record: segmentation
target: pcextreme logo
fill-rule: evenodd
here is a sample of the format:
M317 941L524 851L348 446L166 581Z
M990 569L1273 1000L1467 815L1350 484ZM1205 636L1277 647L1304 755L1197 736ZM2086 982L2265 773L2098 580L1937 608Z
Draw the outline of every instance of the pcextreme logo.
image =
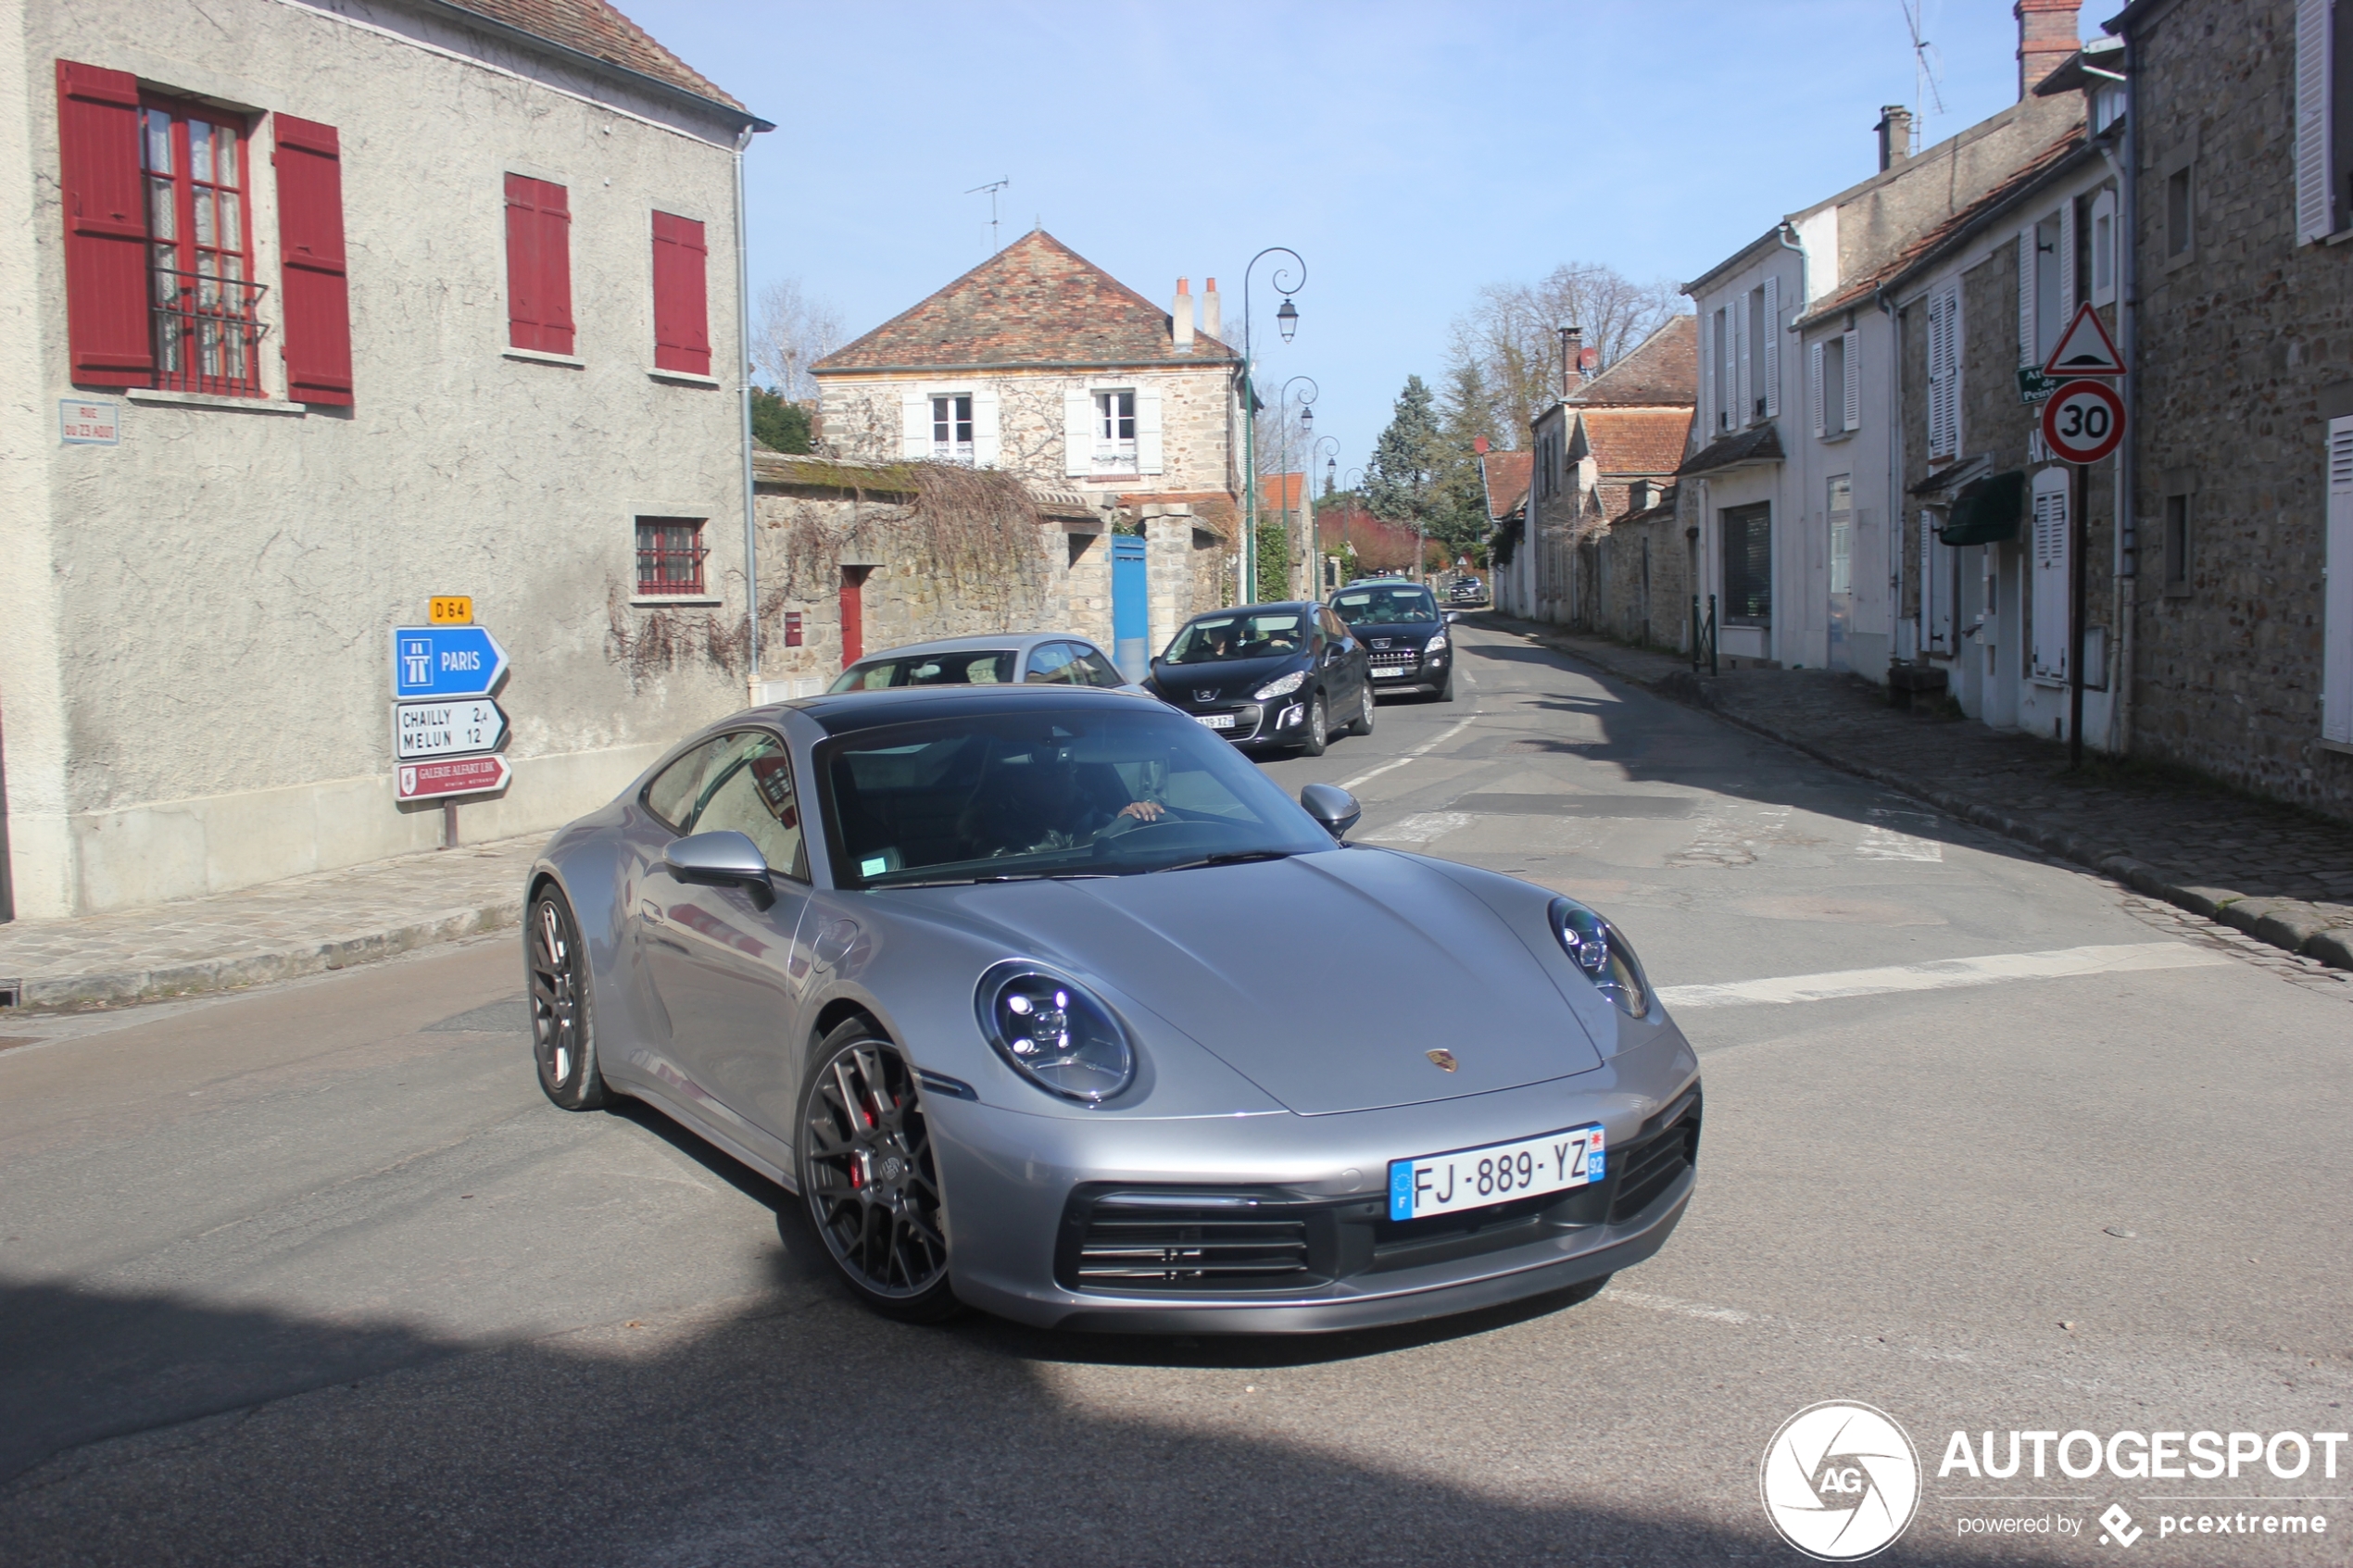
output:
M1907 1435L1893 1419L1874 1407L1849 1401L1823 1401L1797 1412L1776 1432L1760 1464L1760 1490L1765 1512L1783 1538L1801 1553L1823 1562L1849 1562L1869 1557L1895 1541L1911 1523L1920 1499L1921 1479L1918 1454Z

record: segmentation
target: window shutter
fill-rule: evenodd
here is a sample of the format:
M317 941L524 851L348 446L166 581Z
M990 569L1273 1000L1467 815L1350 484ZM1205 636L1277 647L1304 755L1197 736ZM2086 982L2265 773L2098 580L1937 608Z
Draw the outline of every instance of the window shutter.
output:
M1095 426L1093 400L1089 393L1080 388L1065 390L1064 398L1065 474L1075 476L1094 472Z
M2298 242L2307 243L2323 239L2333 231L2334 181L2330 108L2334 87L2332 64L2334 0L2296 0L2295 86L2296 97L2296 212Z
M1000 395L993 385L975 388L973 395L974 459L975 467L990 468L998 464L1001 452Z
M2047 468L2035 474L2032 495L2032 673L2040 678L2063 681L2068 678L2068 622L2069 474L2064 468Z
M2058 242L2058 307L2056 317L2060 333L2064 333L2073 316L2077 301L2076 278L2078 238L2075 199L2070 197L2061 207Z
M1734 304L1734 327L1737 360L1737 405L1732 429L1745 428L1753 417L1754 400L1752 375L1748 295L1744 293L1736 297Z
M1935 519L1932 511L1923 509L1920 514L1921 547L1921 586L1924 621L1931 650L1952 653L1954 637L1952 580L1954 565L1950 547L1941 546L1935 536Z
M1137 445L1139 470L1142 474L1160 474L1164 469L1163 431L1162 394L1158 387L1147 385L1137 390Z
M278 191L282 259L283 357L286 367L288 400L321 405L347 406L353 403L353 373L338 134L334 128L280 113L273 116L274 162Z
M506 176L510 344L517 347L566 355L573 352L574 335L569 278L569 194L563 186L511 173Z
M652 215L652 274L656 368L709 376L711 358L708 329L707 287L707 251L704 223L659 211Z
M2328 740L2353 746L2353 418L2338 418L2329 421L2328 435L2323 610L2322 736Z
M1722 407L1718 389L1717 361L1719 357L1722 335L1721 311L1710 313L1706 322L1705 341L1702 345L1703 420L1712 421L1705 426L1711 436L1722 428Z
M910 391L902 395L902 428L901 457L906 459L922 459L931 457L933 437L930 399L918 392Z
M1928 455L1932 458L1944 455L1948 449L1944 440L1944 416L1947 324L1944 292L1939 288L1928 296L1926 335L1927 382L1926 413Z
M1780 279L1777 276L1767 276L1764 282L1763 363L1762 367L1764 412L1767 417L1779 417L1780 370L1779 367L1781 330L1779 306Z
M2042 358L2036 353L2035 229L2032 223L2018 232L2018 328L2019 361L2021 366L2039 366Z
M151 385L154 368L148 316L147 236L139 156L138 90L134 76L61 59L57 62L59 106L60 182L64 215L70 378L75 383L107 386Z
M1859 330L1849 330L1843 334L1843 429L1852 431L1859 428L1860 399L1860 375Z
M1813 432L1818 438L1827 434L1824 375L1825 342L1818 339L1807 346L1807 385Z

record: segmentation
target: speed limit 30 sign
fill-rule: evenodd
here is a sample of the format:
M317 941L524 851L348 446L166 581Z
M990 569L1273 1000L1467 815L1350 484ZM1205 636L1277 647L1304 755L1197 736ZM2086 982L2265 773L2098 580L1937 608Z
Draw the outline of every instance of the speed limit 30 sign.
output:
M2056 388L2044 407L2041 423L2044 439L2056 457L2074 464L2090 464L2113 453L2124 435L2125 409L2120 396L2105 382L2079 378Z

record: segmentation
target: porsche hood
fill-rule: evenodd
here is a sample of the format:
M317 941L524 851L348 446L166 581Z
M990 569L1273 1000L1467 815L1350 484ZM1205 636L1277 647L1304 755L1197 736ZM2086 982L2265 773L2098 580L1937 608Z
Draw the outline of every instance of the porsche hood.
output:
M1030 955L1097 977L1167 1021L1294 1112L1309 1115L1392 1107L1506 1089L1596 1069L1602 1059L1548 971L1494 911L1454 881L1404 855L1350 850L1255 863L1088 880L1006 884L957 903L1022 935Z

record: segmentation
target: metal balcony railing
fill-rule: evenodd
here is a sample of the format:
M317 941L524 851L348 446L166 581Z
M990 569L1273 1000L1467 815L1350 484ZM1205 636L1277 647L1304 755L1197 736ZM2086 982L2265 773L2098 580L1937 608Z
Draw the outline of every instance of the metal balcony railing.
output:
M257 308L267 285L171 269L154 268L151 314L157 383L159 388L234 396L259 396L258 353L262 330Z

